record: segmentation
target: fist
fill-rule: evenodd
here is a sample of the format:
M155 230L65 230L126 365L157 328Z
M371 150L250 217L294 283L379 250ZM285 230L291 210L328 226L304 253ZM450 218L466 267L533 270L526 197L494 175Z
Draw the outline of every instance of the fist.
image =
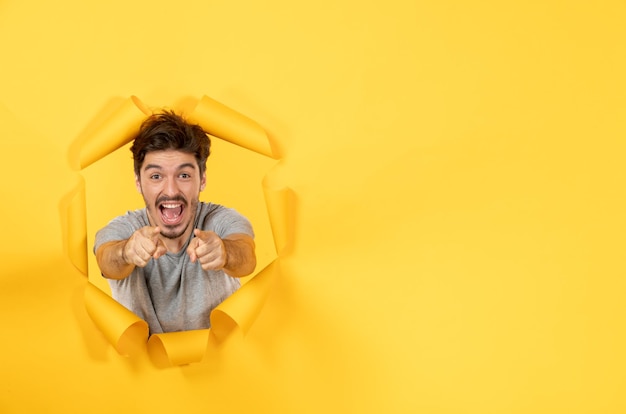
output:
M198 262L201 266L203 270L219 270L223 269L227 261L227 255L224 243L220 237L215 232L209 231L202 231L198 229L194 229L195 238L191 240L187 250L187 252L192 262Z
M145 267L151 259L157 259L166 253L167 249L163 241L159 238L160 230L159 226L155 227L146 226L134 232L132 236L128 240L124 246L122 253L122 257L128 264L132 264L139 267Z

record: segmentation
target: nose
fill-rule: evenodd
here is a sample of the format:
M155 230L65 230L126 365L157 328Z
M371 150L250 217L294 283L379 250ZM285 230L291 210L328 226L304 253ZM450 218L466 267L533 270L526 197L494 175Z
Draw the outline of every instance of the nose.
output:
M164 194L170 197L177 195L179 193L179 189L177 183L175 179L167 179L165 183Z

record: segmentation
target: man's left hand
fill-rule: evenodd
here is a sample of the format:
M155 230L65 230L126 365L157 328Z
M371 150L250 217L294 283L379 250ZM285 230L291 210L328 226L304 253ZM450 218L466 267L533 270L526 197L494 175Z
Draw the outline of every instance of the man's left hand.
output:
M224 243L220 237L215 232L209 231L203 231L198 229L194 229L195 238L192 239L187 249L187 254L189 255L192 262L198 261L204 270L219 270L223 269L227 261L227 254Z

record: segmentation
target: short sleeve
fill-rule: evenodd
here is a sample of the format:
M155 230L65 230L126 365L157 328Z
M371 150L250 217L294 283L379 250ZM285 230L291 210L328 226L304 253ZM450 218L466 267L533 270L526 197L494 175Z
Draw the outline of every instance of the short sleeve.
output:
M136 210L138 211L129 212L123 216L119 216L110 221L107 225L96 233L94 247L94 254L101 245L108 242L128 239L138 229L147 225L147 220L142 212L144 210Z
M221 206L215 206L206 215L203 220L200 221L202 230L207 231L213 231L223 238L231 234L240 233L246 234L254 238L254 233L252 225L248 219L234 209Z

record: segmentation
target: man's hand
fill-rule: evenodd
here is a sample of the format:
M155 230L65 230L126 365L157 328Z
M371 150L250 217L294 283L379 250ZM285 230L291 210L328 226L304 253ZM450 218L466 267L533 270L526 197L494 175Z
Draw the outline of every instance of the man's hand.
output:
M192 239L186 251L192 262L199 262L203 270L221 270L226 266L227 260L227 254L224 242L215 232L209 231L203 231L198 229L194 229L195 238Z
M135 231L125 244L122 251L122 260L128 264L144 268L151 259L157 259L166 253L167 249L163 241L159 238L160 232L160 227L155 227L146 226L136 231Z
M190 241L187 252L192 262L198 262L204 271L211 270L224 270L230 277L242 277L251 274L254 270L256 265L255 246L254 240L251 236L240 233L229 234L222 239L214 231L203 231L198 229L194 229L195 238Z
M145 267L151 259L157 259L167 252L167 248L163 242L159 237L160 231L160 227L154 227L146 226L134 232L128 240L119 240L107 242L101 245L96 252L96 258L102 274L106 278L119 280L125 278L130 275L135 267Z

